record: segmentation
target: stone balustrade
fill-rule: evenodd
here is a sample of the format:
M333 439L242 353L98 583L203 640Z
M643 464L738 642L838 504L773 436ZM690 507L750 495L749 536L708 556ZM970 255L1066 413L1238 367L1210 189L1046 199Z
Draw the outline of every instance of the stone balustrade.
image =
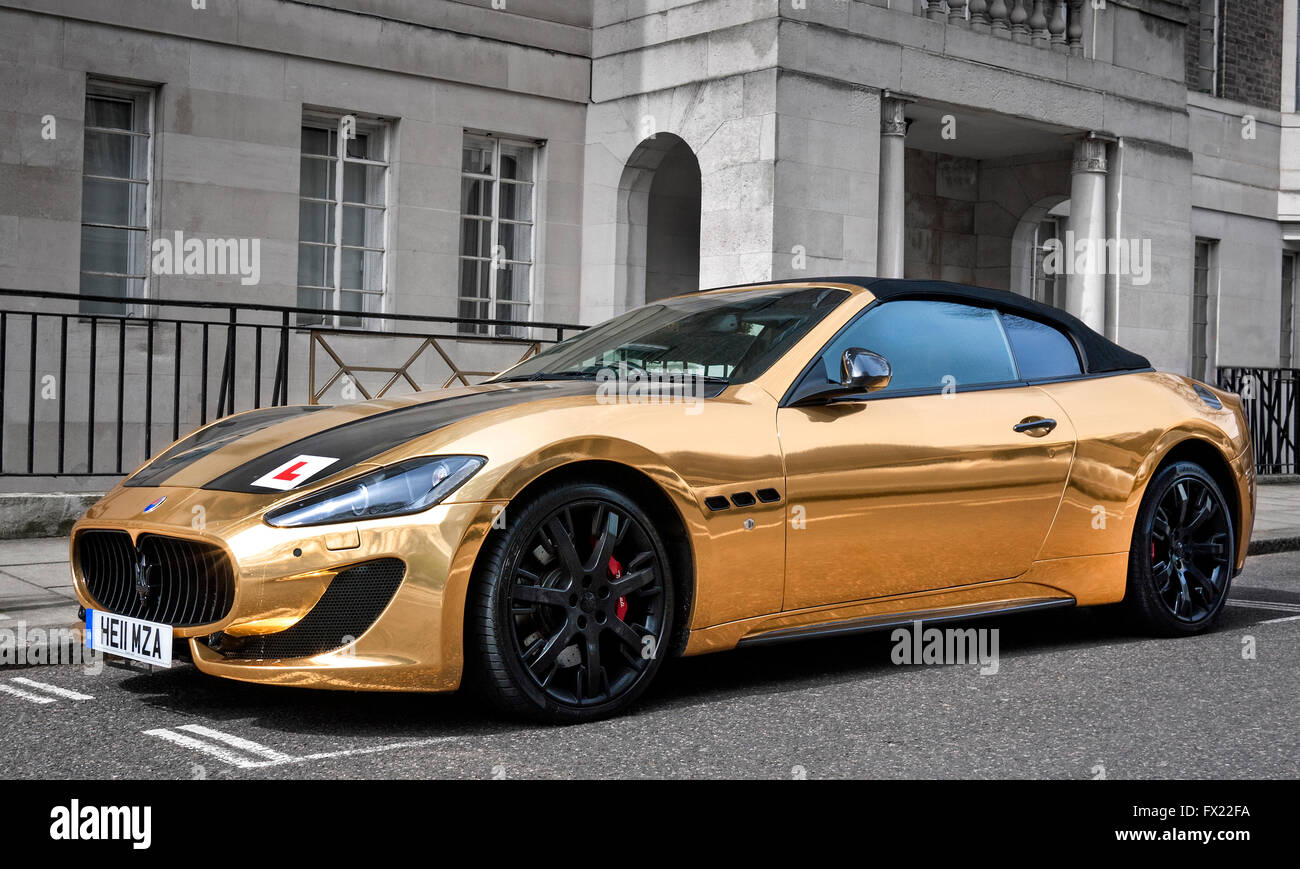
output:
M1018 42L1070 54L1082 55L1083 7L1086 0L913 0L915 15L932 20L943 21L951 26L962 27Z

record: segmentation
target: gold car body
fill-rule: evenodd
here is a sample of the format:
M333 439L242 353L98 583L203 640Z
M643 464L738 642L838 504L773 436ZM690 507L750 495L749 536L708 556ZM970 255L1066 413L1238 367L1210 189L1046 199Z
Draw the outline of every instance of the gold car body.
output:
M72 569L80 603L96 609L78 560L77 535L92 528L195 539L221 547L236 570L235 600L226 619L176 630L201 671L246 681L341 689L447 691L460 684L464 651L464 603L481 544L527 486L575 462L614 463L649 478L671 502L689 548L693 576L684 654L697 654L839 628L866 628L918 617L948 617L1069 604L1106 604L1123 599L1133 525L1147 482L1172 449L1195 449L1219 459L1237 529L1235 568L1243 565L1255 509L1253 458L1237 395L1213 390L1224 406L1217 410L1198 397L1187 377L1151 371L1095 376L1050 384L784 408L780 399L815 354L875 297L861 286L820 282L787 285L842 288L851 294L755 381L730 386L701 405L598 400L591 395L544 398L460 420L287 495L212 491L201 486L261 452L340 423L431 398L429 393L329 408L274 424L188 466L157 487L115 487L73 528ZM484 455L487 464L441 504L416 515L306 528L274 528L262 519L268 509L372 468L419 455ZM310 612L335 574L353 564L389 557L402 559L407 571L395 596L370 629L342 649L294 660L230 660L202 640L216 632L244 636L282 631ZM780 492L779 501L717 511L706 508L705 499L767 488ZM1041 438L1013 432L1012 425L1031 415L1052 416L1060 425ZM511 388L488 384L440 391L445 396ZM147 514L142 511L163 495L167 501Z

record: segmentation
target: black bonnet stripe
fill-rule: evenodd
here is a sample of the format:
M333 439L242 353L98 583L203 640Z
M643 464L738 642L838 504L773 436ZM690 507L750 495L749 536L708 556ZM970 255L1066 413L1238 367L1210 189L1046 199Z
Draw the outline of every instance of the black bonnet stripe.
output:
M181 441L148 464L123 484L129 487L146 487L163 485L170 477L210 454L239 439L296 416L328 409L324 406L279 406L261 409L220 420Z
M313 434L273 450L209 482L203 489L266 494L274 490L251 486L253 482L301 454L338 459L326 469L321 477L330 476L425 434L472 416L522 403L547 398L594 394L596 387L592 381L526 383L501 389L440 399L382 412Z

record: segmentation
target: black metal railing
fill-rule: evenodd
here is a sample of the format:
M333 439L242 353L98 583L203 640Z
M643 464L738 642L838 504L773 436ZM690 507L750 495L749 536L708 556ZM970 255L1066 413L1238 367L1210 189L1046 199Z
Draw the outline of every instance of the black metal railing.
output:
M1300 422L1300 369L1223 367L1218 369L1218 386L1241 396L1251 430L1257 474L1300 474L1297 456L1297 445L1300 441L1300 431L1296 428Z
M337 312L313 308L176 299L130 299L126 304L113 297L0 288L0 477L121 476L135 468L160 447L217 418L243 410L294 403L319 403L325 392L316 382L356 384L356 398L378 397L396 386L415 390L486 377L583 327L570 324L413 315L347 313L348 329L302 324L333 320ZM327 339L334 348L353 341L351 349L321 354L333 373L329 378L317 371L316 347ZM365 388L361 378L376 371L390 376L380 388ZM410 354L397 345L409 338L438 352ZM477 346L476 365L460 365L453 358Z

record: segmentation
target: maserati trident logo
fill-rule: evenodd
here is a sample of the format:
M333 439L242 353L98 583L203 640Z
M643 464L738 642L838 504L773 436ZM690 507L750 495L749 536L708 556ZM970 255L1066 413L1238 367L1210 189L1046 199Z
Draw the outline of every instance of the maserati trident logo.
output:
M134 565L134 587L137 598L142 605L147 604L153 589L151 582L151 575L154 565L150 562L147 553L140 551Z

